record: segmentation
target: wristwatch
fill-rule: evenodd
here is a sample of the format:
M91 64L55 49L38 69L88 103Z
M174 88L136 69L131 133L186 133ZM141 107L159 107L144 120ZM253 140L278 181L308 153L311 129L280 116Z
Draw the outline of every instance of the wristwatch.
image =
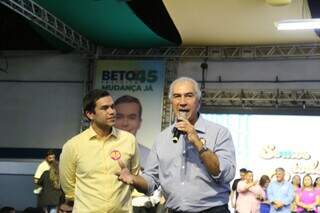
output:
M206 140L204 138L200 138L200 142L201 141L203 146L202 147L200 151L199 152L200 157L204 152L208 151L208 149L206 145Z

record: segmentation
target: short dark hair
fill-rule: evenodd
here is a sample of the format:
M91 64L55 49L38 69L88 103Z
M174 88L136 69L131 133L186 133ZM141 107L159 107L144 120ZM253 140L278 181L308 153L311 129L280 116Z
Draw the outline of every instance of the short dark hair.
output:
M246 174L249 173L254 173L250 170L246 170L245 174L246 172Z
M83 99L83 112L86 117L86 112L90 112L94 113L95 112L96 102L99 99L103 97L110 96L111 96L109 92L105 90L97 89L95 89L88 92Z
M47 151L45 157L52 155L56 155L55 154L54 150L51 149Z
M73 207L74 205L74 201L72 200L67 200L63 191L61 191L61 194L59 200L58 207L62 206L64 204L68 206Z
M269 181L270 183L270 179L269 176L265 175L262 175L259 181L259 185L262 187L265 186L266 182Z
M0 213L11 213L11 211L15 211L15 208L9 206L5 206L0 209Z
M240 171L240 173L246 173L247 171L247 169L246 168L242 168L238 171Z
M141 119L142 115L142 107L141 103L138 98L128 95L124 95L118 98L117 99L114 104L116 105L114 106L116 106L123 103L136 103L139 107L139 116Z

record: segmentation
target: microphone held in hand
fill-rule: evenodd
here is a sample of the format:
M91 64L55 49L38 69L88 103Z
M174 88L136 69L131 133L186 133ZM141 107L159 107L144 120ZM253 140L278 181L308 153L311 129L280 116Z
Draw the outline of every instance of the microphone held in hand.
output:
M181 134L183 134L183 132L179 130L175 127L174 127L172 131L173 135L172 141L173 143L177 143L179 140ZM179 111L179 117L177 118L177 122L180 122L181 120L181 118L185 118L186 120L187 116L187 112L185 111Z
M180 132L175 126L172 131L173 132L173 136L172 141L173 143L177 143L181 134L181 130Z

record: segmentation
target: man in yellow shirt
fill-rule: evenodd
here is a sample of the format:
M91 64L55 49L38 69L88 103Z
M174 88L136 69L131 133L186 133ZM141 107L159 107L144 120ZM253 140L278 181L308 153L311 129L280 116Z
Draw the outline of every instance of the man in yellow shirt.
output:
M60 177L61 185L67 200L74 200L74 204L73 211L77 213L104 213L106 212L111 213L132 212L131 197L132 188L117 179L116 173L120 171L118 160L128 167L132 173L138 174L139 170L139 154L136 141L134 136L127 132L114 128L116 112L114 106L113 99L107 91L101 90L92 90L83 98L83 111L85 115L90 121L90 128L72 138L64 145L60 158Z

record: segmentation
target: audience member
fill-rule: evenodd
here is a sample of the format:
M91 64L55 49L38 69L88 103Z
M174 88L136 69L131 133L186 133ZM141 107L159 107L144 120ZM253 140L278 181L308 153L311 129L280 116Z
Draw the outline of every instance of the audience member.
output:
M315 180L313 185L315 190L318 192L319 191L320 193L320 177L317 177Z
M260 213L270 213L270 203L268 199L267 190L268 187L270 182L270 178L266 175L262 175L259 181L259 184L262 188L264 191L265 195L264 199L263 197L259 197L257 198L261 201L260 206Z
M73 203L68 203L65 198L65 196L66 195L62 194L59 200L59 204L58 204L56 212L59 213L72 213L73 207Z
M320 198L318 194L315 191L313 187L313 184L312 177L308 174L303 177L302 186L301 190L296 194L295 201L298 207L297 210L298 213L309 213L314 212L312 213L317 213L317 205L319 204Z
M257 182L253 180L253 172L247 169L244 180L239 181L237 188L237 192L239 193L236 204L236 208L237 212L242 213L259 213L260 201L265 199L265 193L262 188Z
M59 166L57 161L54 162L50 164L50 168L49 170L44 172L39 180L37 184L42 187L42 189L39 195L39 200L38 206L43 208L47 213L54 213L56 212L56 208L59 202L59 199L61 195L59 176Z
M292 181L291 182L293 186L295 194L295 196L300 192L301 188L301 179L299 175L295 175L292 177ZM293 213L297 212L297 207L296 200L295 198L291 205L291 212Z
M294 190L292 184L284 179L285 175L285 170L282 168L277 168L275 173L276 179L275 181L271 182L267 190L267 192L268 198L271 204L271 208L270 213L290 213L290 205L294 199Z
M36 186L34 190L34 194L40 194L42 188L37 185L37 183L43 173L44 172L50 169L50 164L55 161L55 154L53 150L48 150L45 156L45 158L38 166L34 175L34 182L36 185L34 186Z
M240 176L241 177L234 180L231 188L231 192L230 197L232 207L235 209L236 212L236 201L238 197L237 186L239 182L239 181L244 180L245 176L247 170L244 168L242 168L239 170Z

